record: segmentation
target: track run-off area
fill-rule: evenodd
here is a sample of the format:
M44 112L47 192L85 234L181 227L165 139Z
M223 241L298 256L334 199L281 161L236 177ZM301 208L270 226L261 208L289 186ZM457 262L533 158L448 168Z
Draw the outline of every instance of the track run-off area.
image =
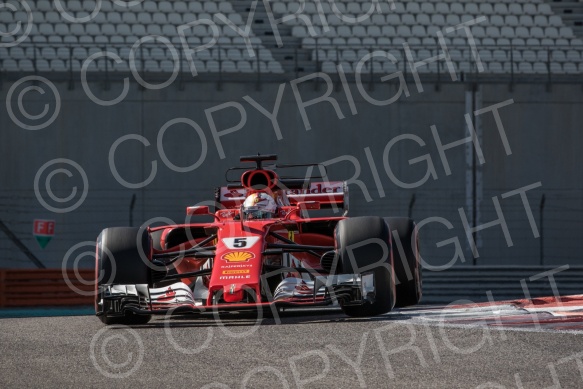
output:
M148 324L132 327L103 325L96 317L89 315L0 319L0 387L127 387L156 388L169 386L195 388L387 388L413 387L436 388L583 388L583 296L568 296L560 299L547 298L479 304L459 302L445 306L423 306L398 310L374 318L348 318L338 309L288 310L275 317L259 318L257 313L233 313L216 317L212 314L171 317L155 316Z

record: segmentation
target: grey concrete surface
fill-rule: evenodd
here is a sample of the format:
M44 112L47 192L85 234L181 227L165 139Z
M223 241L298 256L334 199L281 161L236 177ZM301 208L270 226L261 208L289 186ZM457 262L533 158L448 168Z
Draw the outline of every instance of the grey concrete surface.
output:
M166 323L163 319L153 320L150 324L129 329L104 327L94 316L15 319L0 319L0 387L108 387L153 388L163 387L216 388L336 388L340 387L397 388L536 388L549 387L574 388L583 386L583 377L576 362L582 358L581 335L565 333L504 331L475 328L455 328L419 325L407 320L406 313L367 319L349 319L337 311L286 313L278 326L272 319L265 319L262 326L254 326L255 316L223 317L221 326L212 318L176 318Z

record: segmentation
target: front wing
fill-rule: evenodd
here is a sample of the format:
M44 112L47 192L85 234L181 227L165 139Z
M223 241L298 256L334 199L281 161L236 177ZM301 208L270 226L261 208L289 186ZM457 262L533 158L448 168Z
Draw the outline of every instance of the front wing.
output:
M375 294L374 278L371 272L360 275L354 274L319 276L310 281L293 277L285 278L278 286L273 294L267 293L267 302L236 303L232 304L224 303L213 305L202 305L207 300L205 296L192 291L186 284L180 282L161 288L149 288L145 285L114 285L101 287L97 315L122 316L130 312L137 314L154 314L158 315L253 310L268 309L275 310L281 307L302 307L331 305L338 301L345 305L360 305L374 302Z

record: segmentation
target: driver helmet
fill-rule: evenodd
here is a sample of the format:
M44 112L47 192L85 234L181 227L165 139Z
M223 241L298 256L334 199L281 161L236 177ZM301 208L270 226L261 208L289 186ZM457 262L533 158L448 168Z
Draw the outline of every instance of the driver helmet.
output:
M277 208L276 202L271 196L266 193L262 192L258 192L250 195L246 198L243 204L242 211L244 219L263 219L272 218L276 216Z

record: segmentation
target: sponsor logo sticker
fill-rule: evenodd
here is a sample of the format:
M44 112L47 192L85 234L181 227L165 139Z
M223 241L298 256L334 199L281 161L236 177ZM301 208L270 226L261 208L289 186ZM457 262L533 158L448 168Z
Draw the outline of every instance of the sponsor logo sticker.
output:
M253 258L254 258L254 254L250 252L244 251L234 251L236 252L231 252L227 253L222 256L222 259L228 262L245 262Z
M250 264L244 263L246 264L229 264L221 266L224 269L229 269L246 268L252 268L253 266L254 265Z
M222 273L224 275L243 274L249 274L250 270L248 269L241 269L237 270L223 270Z
M226 280L243 279L249 279L252 277L249 275L230 275L226 276L226 275L224 276L220 276L219 279L222 280Z
M219 213L218 213L220 218L234 218L237 214L238 216L239 212L235 210L228 210L224 211L219 211Z

